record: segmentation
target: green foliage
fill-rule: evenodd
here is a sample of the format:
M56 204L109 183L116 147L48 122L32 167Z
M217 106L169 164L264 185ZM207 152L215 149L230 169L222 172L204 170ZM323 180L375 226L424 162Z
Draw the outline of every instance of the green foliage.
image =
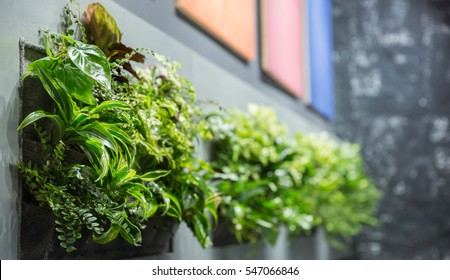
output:
M142 239L140 230L145 228L145 221L156 213L159 207L166 207L165 197L152 190L152 182L167 175L171 171L155 170L139 175L132 169L136 147L126 130L131 125L124 116L132 109L128 104L117 100L103 100L100 96L111 95L111 76L110 65L102 51L93 45L88 45L61 34L44 33L44 40L48 56L29 65L29 71L24 77L37 77L54 103L55 111L47 112L38 109L25 117L18 129L22 129L34 123L42 135L46 135L46 140L42 140L44 164L20 164L21 170L30 189L39 203L50 208L56 216L57 229L63 247L69 252L75 250L74 242L81 237L81 229L83 224L94 233L94 239L102 243L113 240L118 234L133 245L139 245ZM65 160L67 151L81 152L83 160ZM44 134L39 126L40 120L45 118L52 120L52 125L47 127Z
M82 20L84 26L85 26L88 39L101 49L107 56L110 54L110 46L115 43L120 43L122 35L119 29L115 20L100 3L92 3L87 6Z
M219 198L207 184L211 169L207 163L201 160L195 150L196 140L212 136L206 118L200 110L195 97L195 91L190 82L177 73L180 64L171 62L165 57L151 52L157 63L147 69L138 71L141 80L128 86L121 97L134 108L132 118L134 126L132 136L137 148L135 166L136 170L140 172L157 169L171 170L171 173L160 180L156 183L170 205L166 210L167 215L186 222L202 246L207 247L210 243L209 234L212 228L209 214L216 216L216 206Z
M120 68L114 76L113 74L113 78L121 82L129 82L129 79L121 73L121 69L125 69L135 77L139 79L138 75L132 67L129 60L142 63L145 61L145 56L141 53L125 45L121 41L122 34L120 31L115 20L101 4L97 2L88 5L83 15L82 21L86 31L87 37L91 43L99 47L105 54L110 62L115 62L119 60L128 60L122 62Z
M141 70L143 78L138 80L120 70L124 69L137 78L137 73L129 68L131 60L143 60L143 56L138 51L120 44L120 33L113 19L99 3L89 5L85 15L89 37L85 35L83 26L70 9L66 9L66 28L69 35L46 32L41 37L47 54L45 58L32 62L23 78L38 78L53 102L54 109L48 112L39 108L24 118L18 130L34 125L41 139L42 149L42 161L18 164L29 189L41 206L50 208L56 217L56 230L62 246L69 252L76 250L76 240L80 239L83 226L91 231L93 240L103 245L120 236L132 245L140 245L147 220L156 215L185 220L203 247L210 245L209 234L212 227L210 216L217 218L216 209L219 198L207 184L211 169L208 164L200 160L195 151L195 141L203 137L211 136L206 119L198 107L193 87L185 78L177 74L178 65L159 55L153 54L158 63L149 70ZM100 46L84 43L86 37L96 43L103 42ZM83 42L73 39L79 32ZM75 21L78 33L72 28ZM76 159L72 154L80 154Z
M357 234L364 224L376 224L372 215L380 194L364 173L358 145L338 142L326 137L297 134L294 141L288 137L286 127L278 122L275 112L268 107L250 105L248 114L236 111L226 115L206 115L202 112L193 87L187 79L178 74L179 63L169 61L166 57L141 49L133 49L122 44L120 31L114 19L101 4L95 3L88 6L81 21L69 7L64 10L66 34L44 32L42 38L47 56L30 64L24 79L37 78L52 101L53 109L48 111L38 108L25 117L18 129L24 129L33 124L42 145L42 157L34 162L18 163L29 191L40 206L50 208L55 216L56 230L61 246L69 252L76 250L76 241L80 239L83 228L87 228L96 242L105 244L120 236L132 245L139 246L148 219L159 216L186 222L201 245L205 247L211 244L209 234L220 213L238 240L254 242L262 238L270 244L276 243L280 226L286 226L292 233L309 232L314 226L323 225L333 241ZM201 139L211 139L214 135L215 157L211 165L201 160L195 149ZM154 64L145 70L131 69L131 61L144 62L144 52L151 54Z
M308 211L314 214L316 225L323 225L333 245L342 248L341 238L348 238L359 233L364 225L377 225L374 215L380 195L379 191L373 184L365 172L359 145L336 140L325 134L295 134L295 145L303 165L302 178L297 184L298 194L305 204Z
M130 61L144 62L143 49L139 50L133 49L122 44L120 32L114 19L101 4L95 3L88 6L83 19L90 40L105 52L110 62L113 76L113 91L112 96L105 94L104 98L120 100L134 108L129 113L130 125L127 131L136 147L136 151L133 166L139 174L151 172L155 170L167 170L171 173L152 183L149 188L160 197L163 211L161 215L166 215L186 222L202 246L207 247L210 243L209 234L212 228L212 222L209 216L217 217L216 211L217 205L220 199L206 183L211 174L211 169L207 163L201 160L195 150L196 141L202 138L212 137L208 123L196 100L195 91L189 81L177 73L180 64L169 61L166 57L150 52L155 61L154 65L147 69L136 71L131 68ZM127 70L136 80L121 70Z
M238 241L248 241L253 242L261 238L274 245L280 226L286 226L291 233L309 233L313 227L323 225L333 244L339 246L339 238L353 236L360 232L364 224L375 225L377 221L373 216L380 193L365 174L358 145L337 141L323 135L317 136L310 134L297 134L294 141L288 137L285 126L279 123L273 110L263 106L250 105L247 113L235 112L217 121L215 127L215 136L216 158L212 165L218 172L215 176L215 182L223 197L219 212L225 219Z
M275 112L268 107L252 105L248 107L249 113L235 111L216 124L216 139L215 143L216 159L212 165L219 173L215 176L218 190L222 193L223 199L220 208L220 213L225 217L238 241L245 241L254 242L263 237L271 245L276 242L280 226L288 220L297 227L303 226L308 229L311 217L302 213L295 213L291 211L287 202L282 199L285 192L293 188L297 175L295 170L291 169L289 164L295 156L293 149L287 143L287 128L278 122Z

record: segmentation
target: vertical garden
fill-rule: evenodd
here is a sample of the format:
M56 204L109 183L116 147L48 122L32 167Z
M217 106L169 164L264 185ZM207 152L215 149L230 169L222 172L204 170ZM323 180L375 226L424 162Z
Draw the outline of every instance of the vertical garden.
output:
M48 238L44 239L44 255L28 255L24 258L109 258L99 253L106 248L111 251L136 250L136 255L157 254L167 249L179 223L185 223L202 247L230 242L253 243L262 240L271 245L275 244L281 228L287 228L291 235L309 235L319 227L324 228L331 243L340 248L365 225L376 225L374 214L380 194L366 174L357 145L341 141L329 135L289 132L286 126L278 121L276 114L270 107L250 104L246 112L233 109L224 109L217 103L197 100L194 86L178 72L181 65L151 50L127 46L113 17L100 3L93 3L82 10L73 3L64 10L63 31L41 31L41 42L45 56L32 62L22 77L23 83L36 80L45 95L37 99L31 97L38 91L33 87L24 87L21 123L18 128L21 137L22 157L19 167L23 184L21 203L45 210L50 218ZM197 146L201 143L210 143L212 159L207 160L200 157Z

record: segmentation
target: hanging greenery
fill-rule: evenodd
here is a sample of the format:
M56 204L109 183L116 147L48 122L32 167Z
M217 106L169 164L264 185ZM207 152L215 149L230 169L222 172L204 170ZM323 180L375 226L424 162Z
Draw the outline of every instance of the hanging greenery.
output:
M286 127L277 120L276 113L270 107L252 105L248 107L248 113L236 111L217 119L215 126L215 159L212 164L216 171L215 182L223 197L219 212L238 241L254 242L262 238L270 244L275 244L280 226L286 226L289 231L294 234L311 232L314 227L323 226L333 244L341 247L340 238L353 236L359 233L365 224L372 225L377 223L373 215L380 195L365 173L358 145L335 140L325 135L297 133L293 139L288 138Z
M32 195L34 203L53 212L60 245L68 252L76 250L78 241L86 229L96 243L107 244L119 236L134 246L140 245L149 220L155 217L186 223L200 244L205 248L211 244L210 235L214 225L221 221L239 242L255 242L261 239L272 245L276 243L280 228L284 226L292 233L310 233L316 226L323 226L334 244L338 244L341 237L346 238L358 234L364 225L373 225L377 222L373 216L380 194L365 173L358 146L321 135L296 134L294 138L289 136L286 126L278 121L275 111L269 107L250 105L247 112L233 111L226 113L205 114L196 98L195 90L189 81L177 72L181 65L147 49L134 49L122 43L122 34L115 20L100 3L89 4L81 18L70 8L65 8L65 31L61 33L46 31L40 35L47 56L31 63L22 79L37 78L51 101L51 109L37 108L23 119L18 129L33 131L41 146L41 158L19 164L27 190ZM213 139L213 160L209 163L202 160L195 149L200 141ZM134 62L145 63L146 55L152 63L146 68L138 70Z
M278 121L274 110L268 107L251 104L248 108L248 113L234 111L222 118L216 118L216 137L214 143L215 159L212 164L217 173L215 177L218 191L222 193L223 198L220 208L220 213L228 225L229 230L233 233L239 242L247 241L254 242L262 238L270 244L275 244L281 226L287 224L300 229L309 230L313 219L310 213L298 211L293 211L296 204L302 205L302 199L292 200L290 194L301 175L292 165L297 155L292 146L288 144L287 128Z
M18 129L23 129L33 124L41 137L43 164L28 162L19 165L29 190L41 206L50 208L56 216L57 231L63 247L69 252L76 249L75 242L80 239L83 225L93 232L92 239L101 244L110 242L119 235L130 243L137 246L142 242L141 232L146 226L146 221L155 215L171 217L188 223L202 246L209 246L208 234L212 227L207 213L214 214L219 198L206 184L208 165L199 159L195 152L195 140L201 136L208 136L208 126L195 101L195 91L187 80L176 73L177 67L166 59L153 53L159 60L150 70L142 71L143 79L136 79L137 73L131 69L130 60L143 57L138 51L132 49L123 55L117 53L115 46L120 42L120 38L110 39L110 28L116 34L120 34L114 20L99 3L88 6L87 14L92 13L99 23L107 21L109 30L96 35L96 41L106 42L100 47L109 49L108 58L98 46L75 39L76 35L81 33L81 39L92 37L84 35L84 27L71 11L67 10L68 21L66 34L45 32L42 37L47 56L30 64L24 79L37 77L54 103L54 110L49 112L38 109L24 118ZM72 150L82 153L84 160L74 162L66 156ZM127 68L129 75L121 70ZM49 126L43 119L51 121Z

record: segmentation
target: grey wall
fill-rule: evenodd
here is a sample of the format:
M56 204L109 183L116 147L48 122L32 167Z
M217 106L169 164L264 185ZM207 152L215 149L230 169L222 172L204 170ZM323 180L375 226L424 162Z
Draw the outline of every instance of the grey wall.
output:
M334 0L334 48L337 113L336 130L341 137L362 143L364 155L369 171L385 195L380 205L378 215L382 224L379 228L368 230L357 240L356 253L360 258L379 259L431 259L450 258L450 133L449 129L450 105L450 1L400 0L367 0L363 1Z
M16 129L18 125L18 93L17 88L19 81L19 39L20 35L36 42L38 28L54 28L60 20L63 3L56 1L41 1L38 7L35 1L21 0L23 1L3 0L0 3L1 18L0 29L0 59L1 63L0 74L0 157L0 259L16 258L17 252L17 213L16 208L17 186L17 174L15 166L18 156L18 135Z
M193 36L191 41L179 41L176 33L172 33L185 23L166 27L169 31L153 25L112 1L101 1L116 19L124 35L123 42L131 46L150 48L182 63L183 67L182 72L193 84L196 88L200 99L210 99L218 101L225 108L236 107L244 110L249 102L270 105L276 109L281 120L287 124L292 131L319 130L329 129L329 124L278 89L262 82L259 77L257 63L249 66L232 55L204 34L194 28L189 32ZM15 165L18 155L18 135L16 130L18 119L19 47L19 37L23 37L27 40L36 43L38 29L58 30L61 15L66 1L52 0L35 1L27 0L18 1L12 0L1 0L0 5L1 16L0 21L0 60L2 64L0 71L1 88L0 93L0 145L1 149L0 158L0 259L17 258L17 213L16 209L17 175ZM279 244L276 248L262 247L256 250L256 254L248 256L248 252L254 249L248 247L202 250L197 244L190 232L182 225L174 241L175 253L154 258L311 258L328 258L328 250L322 233L310 238L299 238L291 243L282 235ZM138 3L155 5L150 13L172 13L167 15L167 21L178 21L178 15L167 7L161 10L155 8L163 2L153 1L134 1ZM207 49L211 48L218 59L212 59L205 49L199 49L198 41ZM252 71L257 80L247 79L241 71ZM89 1L79 1L83 8ZM288 247L297 248L296 251L288 250ZM169 3L173 6L173 1L163 1Z

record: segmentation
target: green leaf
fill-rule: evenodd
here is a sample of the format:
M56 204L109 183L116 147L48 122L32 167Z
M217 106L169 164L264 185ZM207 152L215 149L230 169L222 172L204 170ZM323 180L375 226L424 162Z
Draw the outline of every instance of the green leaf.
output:
M38 66L43 69L48 70L52 68L51 66L55 63L57 63L57 60L53 60L53 59L47 56L47 57L42 58L34 61L30 63L28 67L28 71L32 73L37 74L39 73L38 68Z
M84 125L85 123L86 122L93 119L98 119L100 115L96 114L88 114L79 112L73 120L70 126L75 128L81 125Z
M63 82L70 95L74 98L83 102L87 104L92 105L96 103L96 101L92 92L93 91L94 81L91 77L87 75L74 65L72 61L68 60L68 63L62 63L54 70L53 75Z
M46 35L42 36L42 42L46 51L47 55L46 59L47 58L52 58L57 53L54 46L52 40L51 42L50 37L48 34L44 34Z
M152 182L160 178L168 175L171 171L169 170L158 170L154 171L151 171L139 176L140 179L147 182Z
M73 111L73 107L72 100L63 87L59 84L57 80L53 79L39 64L35 64L39 79L49 95L55 102L58 108L61 115L67 124L72 119Z
M128 242L133 245L138 246L142 241L142 237L141 232L137 226L133 224L130 220L125 217L120 214L122 213L114 213L111 218L113 223L117 224L120 228L120 235ZM124 212L123 215L127 215Z
M100 142L107 147L117 152L118 152L120 148L115 140L113 135L104 127L102 123L95 121L84 126L76 129L76 132L80 135L89 139L94 139Z
M139 201L139 205L142 209L142 214L144 219L147 219L154 214L157 210L157 204L153 204L148 201L141 191L143 189L140 187L132 187L127 190L127 193L134 197ZM140 184L136 184L134 185L138 185Z
M160 194L163 198L165 205L165 209L163 215L166 214L169 209L169 208L173 208L174 211L181 216L182 216L182 213L181 206L177 198L173 195L167 191L162 190L160 193ZM173 202L173 206L172 204Z
M195 213L194 215L190 217L190 223L193 227L194 233L197 239L202 246L204 248L208 247L211 243L211 241L208 235L209 231L209 226L210 224L208 219L209 218L204 215L199 213Z
M111 88L111 74L108 61L105 55L97 46L93 45L86 44L78 43L74 46L68 48L68 55L76 67L77 67L87 75L99 83L103 87L108 90L112 89Z
M115 185L120 186L137 178L135 169L130 169L127 163L128 162L120 161L116 164L118 165L111 169L112 177L111 183L112 182L114 186Z
M92 239L97 243L102 244L106 244L110 242L116 238L119 233L121 229L121 227L120 226L116 224L112 224L110 228L103 234L99 236L98 236L94 234L92 235Z
M134 146L134 143L130 136L124 131L117 126L118 125L105 123L103 124L102 124L104 128L106 128L114 138L115 139L125 144L130 146Z
M74 138L67 142L77 144L78 144L91 163L95 168L97 172L98 176L97 181L105 177L108 173L110 169L110 157L104 145L100 142L94 139L89 139L87 140L79 138Z
M70 253L77 250L74 246L70 246L66 248L66 250L69 254Z
M137 191L142 192L148 196L146 197L151 197L153 196L149 189L145 186L143 184L137 183L127 183L121 186L122 188L127 190L130 189L139 190Z
M214 223L217 227L218 225L219 218L218 220L217 206L214 205L214 203L209 203L211 204L207 204L206 207L208 211L211 215L213 217Z
M64 134L65 128L64 121L57 115L52 114L44 111L42 110L38 110L31 113L26 117L25 118L19 126L17 130L18 130L22 129L35 122L43 118L47 118L54 122L57 133L58 140L59 139L61 139L63 134Z
M185 189L181 194L181 200L183 204L183 208L186 210L190 209L196 205L197 201L194 196L194 195L190 189Z
M119 101L115 100L108 100L103 102L90 111L91 114L93 114L101 112L105 110L117 109L126 110L130 110L132 109L130 105L124 102Z
M89 182L94 181L97 179L97 174L94 169L90 166L83 165L77 164L78 165L73 165L69 166L65 169L67 178L68 177L73 177L77 178L81 180L84 180Z

